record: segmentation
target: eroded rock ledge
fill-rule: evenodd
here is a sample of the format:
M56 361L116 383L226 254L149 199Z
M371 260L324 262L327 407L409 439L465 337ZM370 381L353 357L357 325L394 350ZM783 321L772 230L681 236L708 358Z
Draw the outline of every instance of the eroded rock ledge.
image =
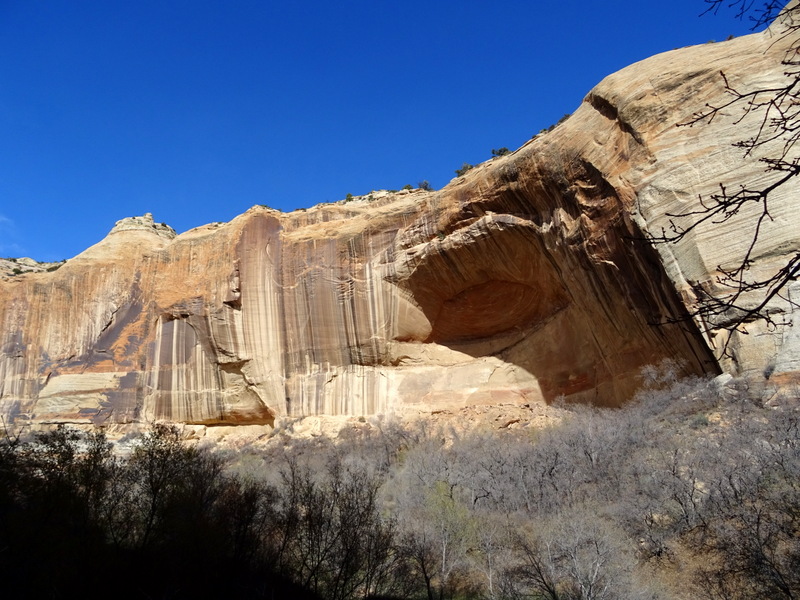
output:
M670 52L629 67L599 83L569 120L509 155L486 162L437 192L375 193L371 203L363 198L286 214L257 206L227 224L208 225L179 235L147 216L120 221L108 237L53 272L25 273L0 281L0 412L7 423L72 423L119 425L163 419L196 424L270 424L281 415L365 415L423 407L445 409L484 404L552 402L556 398L614 406L632 397L641 367L669 358L681 361L687 373L718 373L714 339L685 316L692 301L690 282L714 282L716 266L734 260L747 236L735 219L675 246L654 248L646 241L645 230L659 231L672 211L683 210L727 178L758 178L763 168L754 160L745 161L732 146L754 123L720 119L705 127L674 127L698 108L721 97L720 69L742 86L780 78L780 45L763 33L728 42ZM787 333L764 331L745 343L734 339L738 370L771 368L777 375L798 372L798 343ZM797 246L798 218L790 203L793 187L773 205L774 223L763 256L776 261Z

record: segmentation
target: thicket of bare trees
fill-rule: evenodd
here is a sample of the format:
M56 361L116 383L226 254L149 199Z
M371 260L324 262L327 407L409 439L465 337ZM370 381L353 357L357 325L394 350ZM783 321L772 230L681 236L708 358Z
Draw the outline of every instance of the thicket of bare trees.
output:
M277 435L271 445L217 453L182 444L176 429L160 426L141 438L129 458L115 458L102 434L87 435L65 428L25 440L7 437L0 445L0 578L6 591L32 597L56 597L78 589L86 598L108 593L133 597L194 597L447 598L619 599L692 598L724 599L797 598L800 593L800 421L795 397L764 397L741 382L675 381L670 372L652 370L651 385L634 404L620 410L573 409L562 424L543 430L448 432L381 419L332 439L301 440Z

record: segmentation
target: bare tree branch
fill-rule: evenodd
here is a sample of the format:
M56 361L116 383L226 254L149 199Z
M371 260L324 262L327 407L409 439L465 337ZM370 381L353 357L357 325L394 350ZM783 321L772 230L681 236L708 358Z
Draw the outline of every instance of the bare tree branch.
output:
M733 123L738 125L746 118L758 117L755 134L733 144L742 150L745 157L767 153L759 159L768 175L766 182L756 184L740 183L736 186L720 183L720 191L707 197L699 197L699 208L679 213L668 213L669 227L651 238L657 243L678 243L698 228L725 223L747 210L755 209L755 215L749 222L749 243L743 255L733 267L717 267L716 285L730 292L721 294L698 283L691 285L697 299L697 308L689 314L705 322L710 330L747 333L745 325L757 321L766 322L770 328L787 323L777 314L774 301L781 300L789 309L800 306L785 293L788 285L800 276L800 252L791 255L783 265L768 273L756 273L751 269L758 256L758 246L764 235L765 225L773 220L770 210L770 203L776 193L800 174L800 146L796 146L800 135L800 37L795 36L780 63L784 71L784 85L746 90L738 89L722 71L720 77L728 99L718 104L708 104L680 126L692 127L710 123L718 118L728 118L730 110L740 109ZM705 12L715 13L723 6L736 10L739 18L749 17L755 29L774 20L786 3L778 0L768 0L757 6L754 0L705 0L708 6ZM800 31L800 4L786 9L783 19L784 31L779 33L781 39ZM728 340L721 351L727 355Z

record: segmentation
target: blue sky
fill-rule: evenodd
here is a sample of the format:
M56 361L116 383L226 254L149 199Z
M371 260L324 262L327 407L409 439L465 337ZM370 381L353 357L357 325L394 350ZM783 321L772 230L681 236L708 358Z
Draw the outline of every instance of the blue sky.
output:
M703 0L571 2L440 0L307 2L168 0L0 0L0 256L30 256L42 261L69 258L103 238L117 219L149 212L179 232L213 221L228 221L256 203L287 211L378 189L395 189L427 179L436 189L445 185L463 162L478 163L491 157L491 148L514 148L577 107L585 94L607 74L661 51L747 33L750 23L737 21L731 11L701 17Z

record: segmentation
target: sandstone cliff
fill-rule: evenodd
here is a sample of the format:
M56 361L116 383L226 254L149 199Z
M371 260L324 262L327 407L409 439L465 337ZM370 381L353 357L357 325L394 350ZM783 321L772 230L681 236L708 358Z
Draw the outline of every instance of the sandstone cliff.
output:
M726 181L762 178L764 166L733 148L758 122L719 118L706 127L675 127L704 105L722 98L721 69L740 86L766 85L780 77L785 40L763 32L727 42L673 51L630 66L601 82L567 121L507 156L489 160L438 191L377 192L371 196L286 214L256 206L227 224L212 224L178 235L146 216L121 221L105 239L52 272L21 274L0 279L0 411L7 422L121 424L162 419L201 424L268 424L281 415L381 413L416 406L432 408L481 404L549 402L557 398L616 406L634 393L641 367L669 358L681 360L687 373L719 372L714 339L685 316L692 306L691 283L713 285L716 267L736 260L748 238L741 219L702 229L678 245L652 247L643 231L659 232L672 212L681 212ZM799 370L794 329L758 332L734 344L737 363L725 367L789 374ZM799 221L790 203L797 186L782 191L758 260L774 263L798 248Z

